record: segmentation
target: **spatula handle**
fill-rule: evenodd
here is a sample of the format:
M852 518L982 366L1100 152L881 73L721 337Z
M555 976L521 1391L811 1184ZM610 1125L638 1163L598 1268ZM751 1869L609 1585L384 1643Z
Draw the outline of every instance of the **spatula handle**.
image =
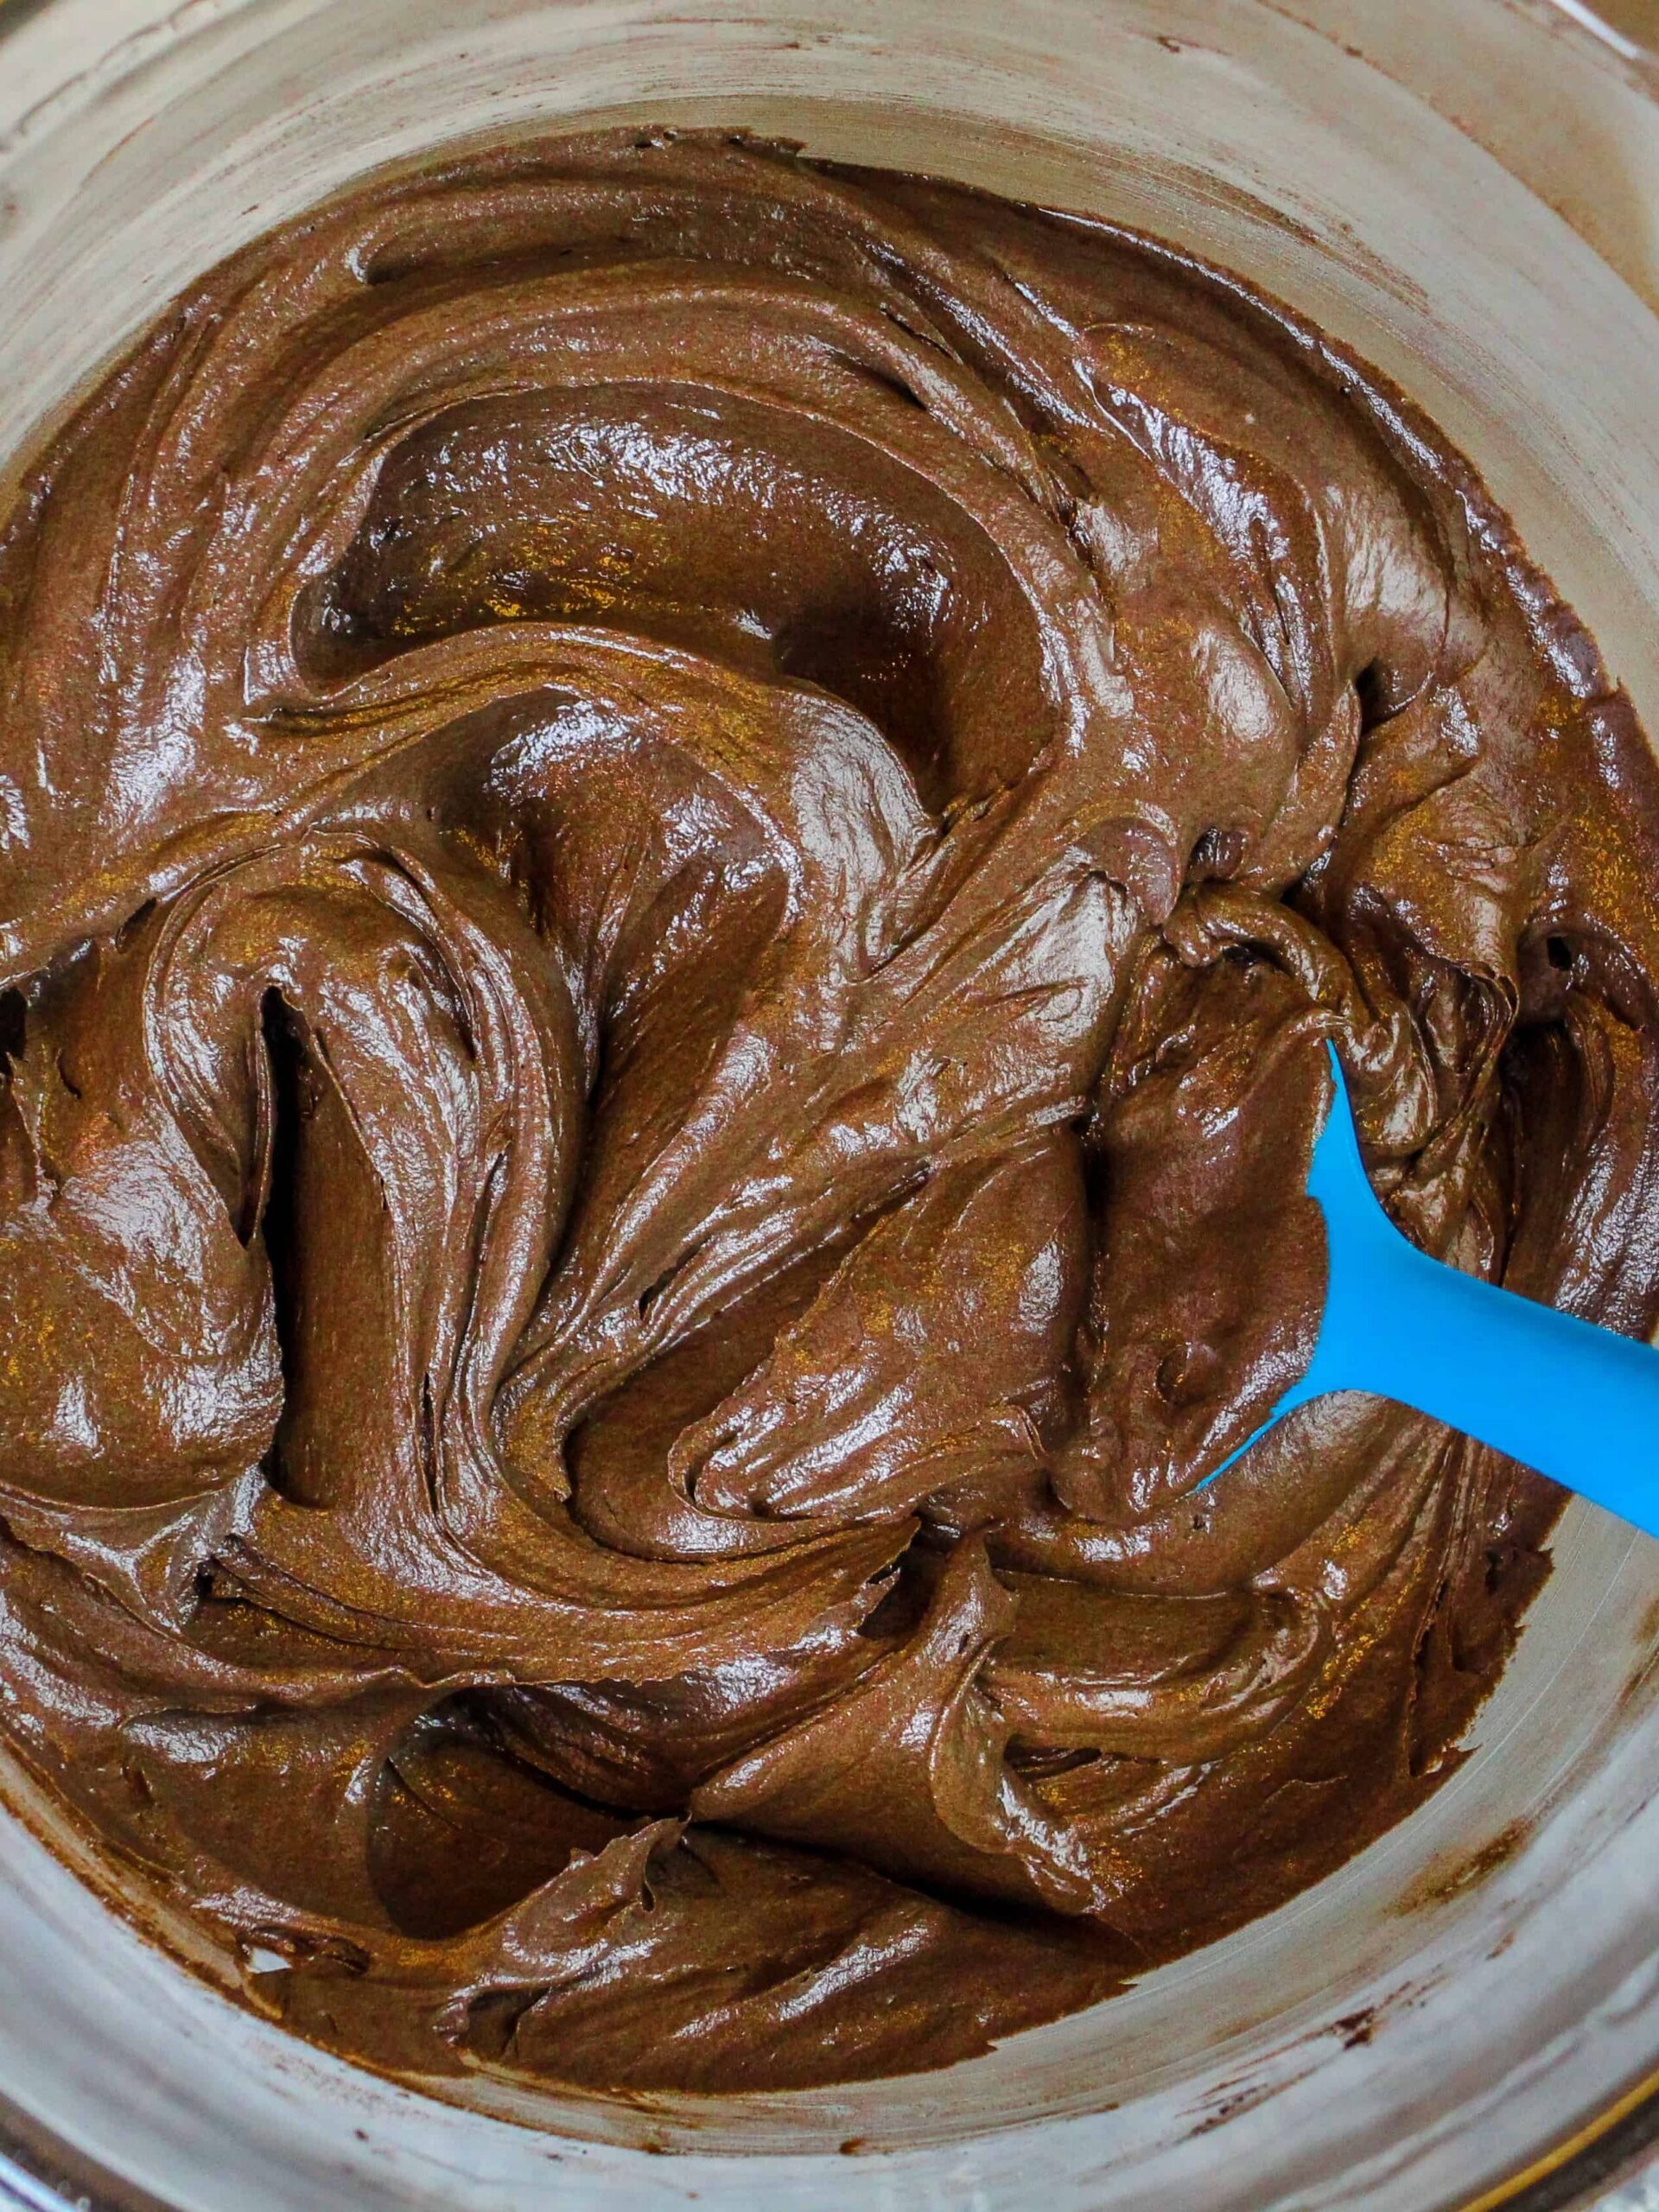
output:
M1325 1214L1329 1276L1325 1311L1313 1362L1283 1407L1338 1389L1365 1390L1421 1411L1554 1478L1651 1535L1659 1535L1659 1351L1446 1267L1420 1251L1395 1228L1371 1192L1363 1166L1344 1086L1332 1052L1337 1093L1315 1151L1308 1187Z

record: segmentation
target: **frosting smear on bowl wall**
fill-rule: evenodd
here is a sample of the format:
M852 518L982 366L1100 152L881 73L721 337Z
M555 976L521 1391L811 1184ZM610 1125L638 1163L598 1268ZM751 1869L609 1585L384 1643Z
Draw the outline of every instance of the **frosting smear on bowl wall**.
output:
M1295 1894L1406 1813L1443 1778L1545 1573L1554 1487L1414 1414L1357 1396L1306 1408L1201 1491L1306 1363L1324 1286L1320 1217L1304 1191L1335 1040L1377 1191L1415 1242L1472 1271L1637 1335L1659 1314L1659 781L1630 706L1466 464L1397 392L1287 310L1156 241L925 180L822 164L740 135L633 130L508 146L365 188L247 248L186 294L35 458L0 543L0 1726L105 1848L239 1950L249 2000L343 2052L414 2075L491 2068L601 2089L796 2088L941 2065L1078 2006Z

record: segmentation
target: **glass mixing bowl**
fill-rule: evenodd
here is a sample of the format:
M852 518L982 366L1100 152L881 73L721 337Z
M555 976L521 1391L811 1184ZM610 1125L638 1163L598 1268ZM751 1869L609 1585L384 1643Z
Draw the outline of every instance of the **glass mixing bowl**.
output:
M0 0L0 455L15 455L173 292L231 247L365 170L464 136L575 118L703 119L785 132L825 153L922 168L1144 225L1236 267L1308 312L1402 382L1475 458L1659 733L1659 129L1630 0L1608 41L1540 0ZM83 1850L21 1776L6 1778L0 1827L0 2108L19 2202L54 2203L28 2174L54 2177L76 2202L176 2212L500 2212L886 2206L1182 2212L1406 2211L1589 2202L1659 2120L1659 1547L1576 1504L1560 1524L1554 1570L1461 1768L1430 1804L1313 1891L1111 2001L943 2074L787 2096L602 2101L480 2083L465 2104L379 2079L315 2053L226 2001L224 1967L184 1925L166 1931L200 1972L140 1936L88 1885Z

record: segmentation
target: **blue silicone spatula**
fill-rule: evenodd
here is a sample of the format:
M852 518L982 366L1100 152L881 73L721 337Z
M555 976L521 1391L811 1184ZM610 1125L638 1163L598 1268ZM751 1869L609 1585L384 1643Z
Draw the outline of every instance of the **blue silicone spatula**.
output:
M1294 1408L1333 1391L1368 1392L1417 1410L1543 1473L1644 1531L1659 1536L1659 1351L1461 1273L1418 1250L1392 1224L1371 1191L1363 1169L1345 1083L1333 1047L1328 1046L1333 1087L1331 1106L1313 1150L1306 1188L1324 1212L1327 1246L1326 1294L1313 1353L1305 1373L1278 1401L1268 1420L1214 1471L1220 1473Z

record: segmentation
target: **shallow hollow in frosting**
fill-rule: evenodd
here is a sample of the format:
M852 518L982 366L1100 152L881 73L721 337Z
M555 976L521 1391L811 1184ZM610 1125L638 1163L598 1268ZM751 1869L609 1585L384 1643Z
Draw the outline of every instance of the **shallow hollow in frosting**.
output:
M1434 1788L1542 1575L1555 1491L1410 1414L1358 1399L1309 1408L1199 1494L1306 1355L1323 1278L1317 1217L1301 1194L1330 1037L1348 1070L1374 1180L1408 1233L1459 1263L1637 1333L1655 1319L1656 774L1628 704L1465 463L1398 394L1285 309L1154 241L926 181L819 164L739 136L636 131L515 146L364 189L246 249L181 299L41 454L0 540L0 1715L11 1742L99 1838L238 1950L250 2001L345 2053L413 2075L498 2069L601 2089L793 2088L942 2064L1096 1998L1316 1880Z

